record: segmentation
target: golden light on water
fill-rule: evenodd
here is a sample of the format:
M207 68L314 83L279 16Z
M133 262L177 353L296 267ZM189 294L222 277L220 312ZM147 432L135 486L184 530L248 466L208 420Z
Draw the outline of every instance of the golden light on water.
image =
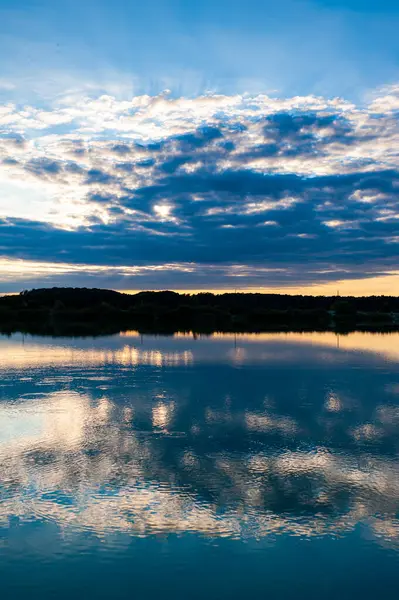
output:
M174 340L191 342L191 346L193 353L193 361L196 357L195 348L207 340L218 341L224 344L229 343L233 346L230 351L230 355L235 362L245 362L248 357L245 353L245 347L255 344L265 344L275 342L299 344L306 346L316 346L339 349L345 351L357 351L384 356L391 360L399 360L399 334L395 332L389 333L352 332L348 334L339 334L331 332L306 332L302 333L290 332L238 333L213 333L209 335L205 335L182 332L178 332L173 335ZM122 337L139 340L142 336L138 331L127 331L120 333ZM148 339L156 339L149 335Z
M0 370L64 366L68 365L72 368L79 368L83 366L94 369L100 366L118 365L127 368L134 368L143 365L158 367L177 367L212 362L217 354L220 361L237 365L241 365L295 360L298 345L304 348L320 347L319 360L323 358L322 350L329 352L324 359L333 360L332 352L336 353L337 358L345 352L361 352L371 357L378 356L390 361L399 361L399 333L387 334L356 332L345 335L338 335L333 332L236 334L215 333L210 336L177 333L171 338L164 338L150 335L144 336L135 331L126 331L118 336L119 343L113 348L98 347L94 344L82 347L59 343L55 339L50 343L38 343L33 340L15 337L0 340Z
M115 349L106 349L91 347L84 349L71 347L67 345L63 346L55 343L49 345L43 344L39 345L34 342L16 342L2 339L0 343L0 354L1 358L0 369L13 368L33 368L43 366L71 365L91 367L102 365L122 365L126 366L149 365L155 366L189 364L193 361L193 354L189 349L181 352L171 351L163 351L156 349L143 349L127 344Z

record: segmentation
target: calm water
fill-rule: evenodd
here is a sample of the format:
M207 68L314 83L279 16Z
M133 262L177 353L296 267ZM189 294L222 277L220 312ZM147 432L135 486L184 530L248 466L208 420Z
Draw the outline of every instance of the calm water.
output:
M354 334L338 338L333 334L224 335L194 339L190 336L140 338L135 332L96 340L0 337L0 586L2 598L79 599L240 598L299 599L399 598L399 335Z

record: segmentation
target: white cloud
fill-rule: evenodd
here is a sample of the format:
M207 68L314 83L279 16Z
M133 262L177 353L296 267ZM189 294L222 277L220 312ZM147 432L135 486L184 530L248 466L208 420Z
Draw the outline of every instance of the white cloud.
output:
M339 98L329 99L312 95L292 98L277 98L263 94L230 96L211 93L196 97L173 97L167 92L154 96L144 95L121 99L118 95L89 96L90 90L71 92L45 108L8 104L0 107L0 219L34 221L59 230L89 233L97 227L99 238L125 236L124 243L133 250L129 260L133 263L138 255L150 265L165 263L182 264L187 255L203 255L208 265L215 257L226 263L240 259L247 266L240 272L225 268L223 277L255 277L248 248L252 248L257 262L282 255L277 236L290 242L289 260L296 256L305 264L308 253L300 257L299 247L308 249L322 236L344 236L352 245L361 240L378 240L385 246L381 262L368 260L371 273L392 271L393 254L387 255L388 242L396 239L392 228L397 220L397 189L391 171L399 169L399 126L394 112L397 87L381 91L365 106L357 106ZM311 259L324 269L332 251L319 243ZM171 242L169 246L143 249L144 237ZM336 240L334 264L347 266ZM192 245L179 250L173 247L176 239L189 239ZM113 261L123 265L127 254L119 256L115 250ZM95 246L113 247L114 241L101 240ZM371 225L376 229L373 234L361 228ZM385 183L375 179L385 171ZM74 246L71 261L79 254ZM293 223L290 217L295 211L297 220Z

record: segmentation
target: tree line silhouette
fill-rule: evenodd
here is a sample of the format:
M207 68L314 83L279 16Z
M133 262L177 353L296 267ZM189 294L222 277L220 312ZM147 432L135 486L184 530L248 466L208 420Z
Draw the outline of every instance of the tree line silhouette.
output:
M223 331L241 331L355 329L399 329L399 297L389 296L351 297L248 293L233 293L215 294L211 293L181 294L171 291L147 291L134 294L127 294L105 289L89 288L43 288L24 291L17 295L4 296L0 298L0 326L2 330L21 330L35 332L65 331L82 329L94 333L112 332L124 329L134 328L143 331L171 332L181 330L191 330L200 332Z

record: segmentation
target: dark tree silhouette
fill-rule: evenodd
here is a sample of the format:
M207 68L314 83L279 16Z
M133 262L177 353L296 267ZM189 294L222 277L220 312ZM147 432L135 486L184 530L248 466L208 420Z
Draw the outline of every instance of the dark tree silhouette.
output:
M43 288L23 291L18 295L0 297L0 325L3 330L22 329L36 331L51 329L89 328L93 332L116 331L128 328L157 331L191 330L196 331L213 331L311 330L367 328L399 328L399 298L391 296L351 297L306 296L302 295L230 293L220 294L205 293L193 294L179 294L173 291L143 292L132 295L109 290L93 288Z

